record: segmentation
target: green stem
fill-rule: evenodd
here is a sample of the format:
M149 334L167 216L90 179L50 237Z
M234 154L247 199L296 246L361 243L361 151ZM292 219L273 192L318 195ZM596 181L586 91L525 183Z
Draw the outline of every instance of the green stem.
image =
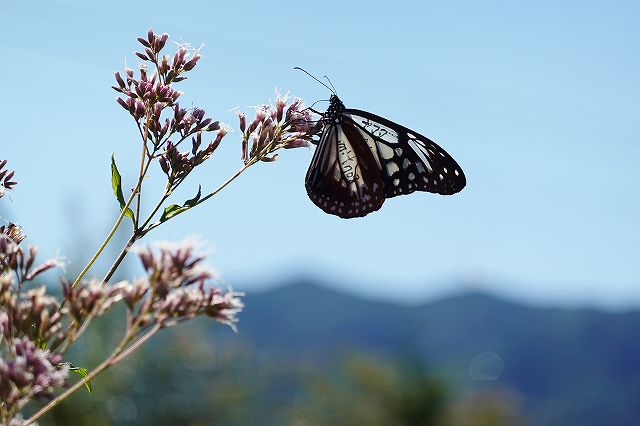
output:
M161 328L160 324L157 324L125 350L120 345L112 354L112 355L95 368L85 377L80 380L39 410L22 424L25 426L30 425L49 411L70 395L72 394L103 371L116 364L137 349L156 333ZM127 334L126 338L131 334Z
M73 283L72 288L76 286L80 282L87 272L95 262L106 247L109 242L112 238L120 225L124 217L126 212L133 200L138 189L141 184L142 180L142 176L141 176L136 187L122 209L118 218L107 236L97 251L85 267L81 272Z
M117 269L120 265L126 255L128 251L135 242L137 240L138 236L136 232L133 232L131 236L127 242L124 246L120 253L103 279L102 282L105 283L109 281Z
M80 337L86 330L93 319L97 315L98 309L94 309L86 318L78 330L68 337L61 348L58 352L61 356L65 353L69 346L79 339ZM101 282L105 283L108 282L119 266L129 249L136 240L136 233L134 232L121 251L118 257L115 261L106 275ZM56 350L55 346L52 350Z
M145 121L145 128L142 143L142 149L139 175L141 178L146 174L145 163L146 156L147 152L147 142L149 133L150 113L149 107L147 109ZM141 194L142 178L139 183L138 187L136 205L136 213L134 216L134 227L137 231L138 227L138 220L140 212L141 198Z
M140 227L140 229L144 230L144 229L152 219L153 217L162 206L163 202L168 198L170 194L166 192L168 190L165 190L165 194L161 197L160 201L157 203L155 207L151 213L145 221Z
M150 112L147 111L145 122L145 129L143 135L141 131L142 143L142 149L140 173L136 186L131 195L121 210L119 217L100 247L72 284L72 288L76 286L82 279L101 254L117 230L123 219L135 196L138 195L138 200L136 208L136 214L134 217L134 224L137 228L137 219L139 214L140 200L140 192L143 180L151 161L145 164L146 144L148 137L150 118Z
M98 374L120 361L137 349L162 327L158 324L128 347L126 347L134 335L142 317L150 307L150 303L141 311L121 342L109 358L104 361L87 375L64 392L56 397L25 422L25 426L31 424ZM119 217L111 231L97 252L75 281L72 286L77 285L104 249L115 233L132 201L139 193L142 181L152 161L148 161L143 166L136 186L120 213ZM123 260L132 244L153 229L160 225L159 221L145 229L144 228L152 218L169 195L165 193L149 217L144 223L142 229L135 229L112 266L104 278L102 282L107 282L112 276ZM260 160L268 151L268 146L263 151L249 160L244 166L217 188L190 207L176 214L180 214L216 195L249 168ZM75 335L74 342L87 328L94 315L90 315ZM70 342L66 342L65 349L69 346Z
M171 218L183 213L200 204L214 196L227 186L234 180L238 177L251 166L258 161L255 157L248 162L239 170L231 177L213 191L207 195L191 206L179 211L174 215ZM161 222L156 222L147 228L141 231L142 235L146 235L150 231L161 225Z

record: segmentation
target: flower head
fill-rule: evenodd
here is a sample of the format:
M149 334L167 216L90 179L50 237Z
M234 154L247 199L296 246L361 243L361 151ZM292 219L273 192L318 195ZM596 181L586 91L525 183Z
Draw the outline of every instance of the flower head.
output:
M303 147L307 147L320 130L317 120L313 120L310 109L303 107L302 99L294 98L289 104L289 96L276 92L276 98L274 106L264 104L256 107L255 117L247 128L245 114L237 112L240 122L240 128L243 133L242 158L246 164L253 160L274 161L277 156L270 154L281 148L289 149ZM249 141L253 142L249 150Z
M244 306L240 299L243 294L231 291L225 292L221 289L210 286L210 282L215 278L215 274L209 269L203 266L204 256L196 253L196 245L192 242L187 241L179 245L162 245L156 249L149 247L137 248L136 251L147 274L146 284L138 282L138 289L147 287L151 290L146 297L153 297L152 308L154 321L165 327L173 325L180 321L200 315L210 316L234 328L237 320L236 315ZM137 290L138 296L144 292Z
M114 284L107 284L103 283L99 280L94 279L87 282L82 282L73 287L65 282L62 283L62 288L70 315L80 324L88 315L101 315L114 304L123 299L128 290L129 284L125 282L121 282Z
M13 339L10 344L8 359L0 359L0 399L3 403L13 407L20 408L33 398L48 400L52 398L55 387L65 386L69 371L68 365L62 364L60 355L53 354L47 350L40 349L26 337Z
M132 69L126 68L124 78L119 72L115 73L116 85L111 87L121 94L116 100L136 121L146 140L152 144L154 153L163 146L173 134L179 135L179 140L175 145L186 139L199 133L216 131L219 127L218 122L207 116L204 110L195 107L191 112L181 108L178 101L183 92L174 89L174 84L186 79L185 74L193 69L201 57L199 51L187 44L179 45L177 52L172 56L160 54L169 37L166 33L159 35L149 29L146 38L140 36L138 40L143 47L143 51L134 52L144 63L139 66L139 76L137 77ZM220 133L216 139L221 139Z

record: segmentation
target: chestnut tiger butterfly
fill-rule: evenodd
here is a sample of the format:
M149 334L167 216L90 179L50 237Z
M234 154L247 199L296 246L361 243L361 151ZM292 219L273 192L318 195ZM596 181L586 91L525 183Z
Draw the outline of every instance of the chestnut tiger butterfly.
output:
M322 127L318 143L306 176L305 185L309 198L325 212L343 218L361 217L380 209L385 199L420 191L449 195L460 192L466 186L466 178L460 166L448 153L433 141L410 129L372 113L356 109L346 108L333 89L301 68L296 67L327 87L332 93L327 111L319 114Z

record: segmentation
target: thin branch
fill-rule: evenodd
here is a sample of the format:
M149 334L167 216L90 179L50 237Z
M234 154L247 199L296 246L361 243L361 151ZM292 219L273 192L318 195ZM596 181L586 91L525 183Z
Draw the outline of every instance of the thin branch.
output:
M157 324L144 335L137 340L130 346L126 350L118 352L118 348L113 354L94 369L85 377L80 380L39 410L22 424L25 426L30 425L49 411L70 395L79 389L103 371L116 364L137 349L156 333L156 332L161 329L161 324Z
M238 177L251 166L258 161L254 158L247 163L231 177L213 191L207 195L191 206L187 207L183 210L179 211L172 216L172 218L178 215L187 211L214 196L227 186L234 180ZM141 234L142 236L161 225L162 222L156 222L148 227L147 229L142 229Z
M137 188L136 212L134 216L134 227L137 231L138 227L138 222L140 211L141 199L142 179L146 173L145 165L145 161L147 156L147 143L149 132L150 118L151 112L149 107L147 106L146 116L145 121L145 128L142 143L142 150L140 164L140 170L139 174L140 178L139 184Z

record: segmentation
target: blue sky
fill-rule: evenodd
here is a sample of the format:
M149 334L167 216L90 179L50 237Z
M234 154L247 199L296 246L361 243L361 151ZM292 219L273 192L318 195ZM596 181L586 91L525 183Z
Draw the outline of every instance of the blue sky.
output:
M132 185L139 146L131 119L114 101L113 72L138 62L131 53L148 27L196 45L204 42L203 58L182 88L187 103L200 106L217 119L237 126L231 109L268 102L276 86L311 102L328 97L327 90L292 67L301 66L318 75L329 75L347 107L368 110L398 122L435 140L457 159L467 175L468 187L453 198L420 193L388 200L380 211L358 220L344 220L324 214L307 199L303 180L313 151L304 149L282 152L277 163L257 165L219 197L150 234L147 241L199 235L215 248L211 261L228 284L248 290L306 273L315 274L332 284L362 294L411 302L472 286L537 303L574 304L625 307L640 305L640 192L638 188L640 149L640 50L640 3L633 1L591 2L587 1L315 2L92 2L65 0L38 4L10 2L2 6L0 32L4 47L1 71L4 100L0 106L3 128L0 154L17 173L18 185L2 208L4 218L21 223L43 255L62 253L78 266L92 254L117 213L110 189L109 158L115 152L126 184ZM213 160L185 185L184 196L195 192L199 183L212 189L241 166L239 135L229 134ZM149 182L148 191L160 188Z

